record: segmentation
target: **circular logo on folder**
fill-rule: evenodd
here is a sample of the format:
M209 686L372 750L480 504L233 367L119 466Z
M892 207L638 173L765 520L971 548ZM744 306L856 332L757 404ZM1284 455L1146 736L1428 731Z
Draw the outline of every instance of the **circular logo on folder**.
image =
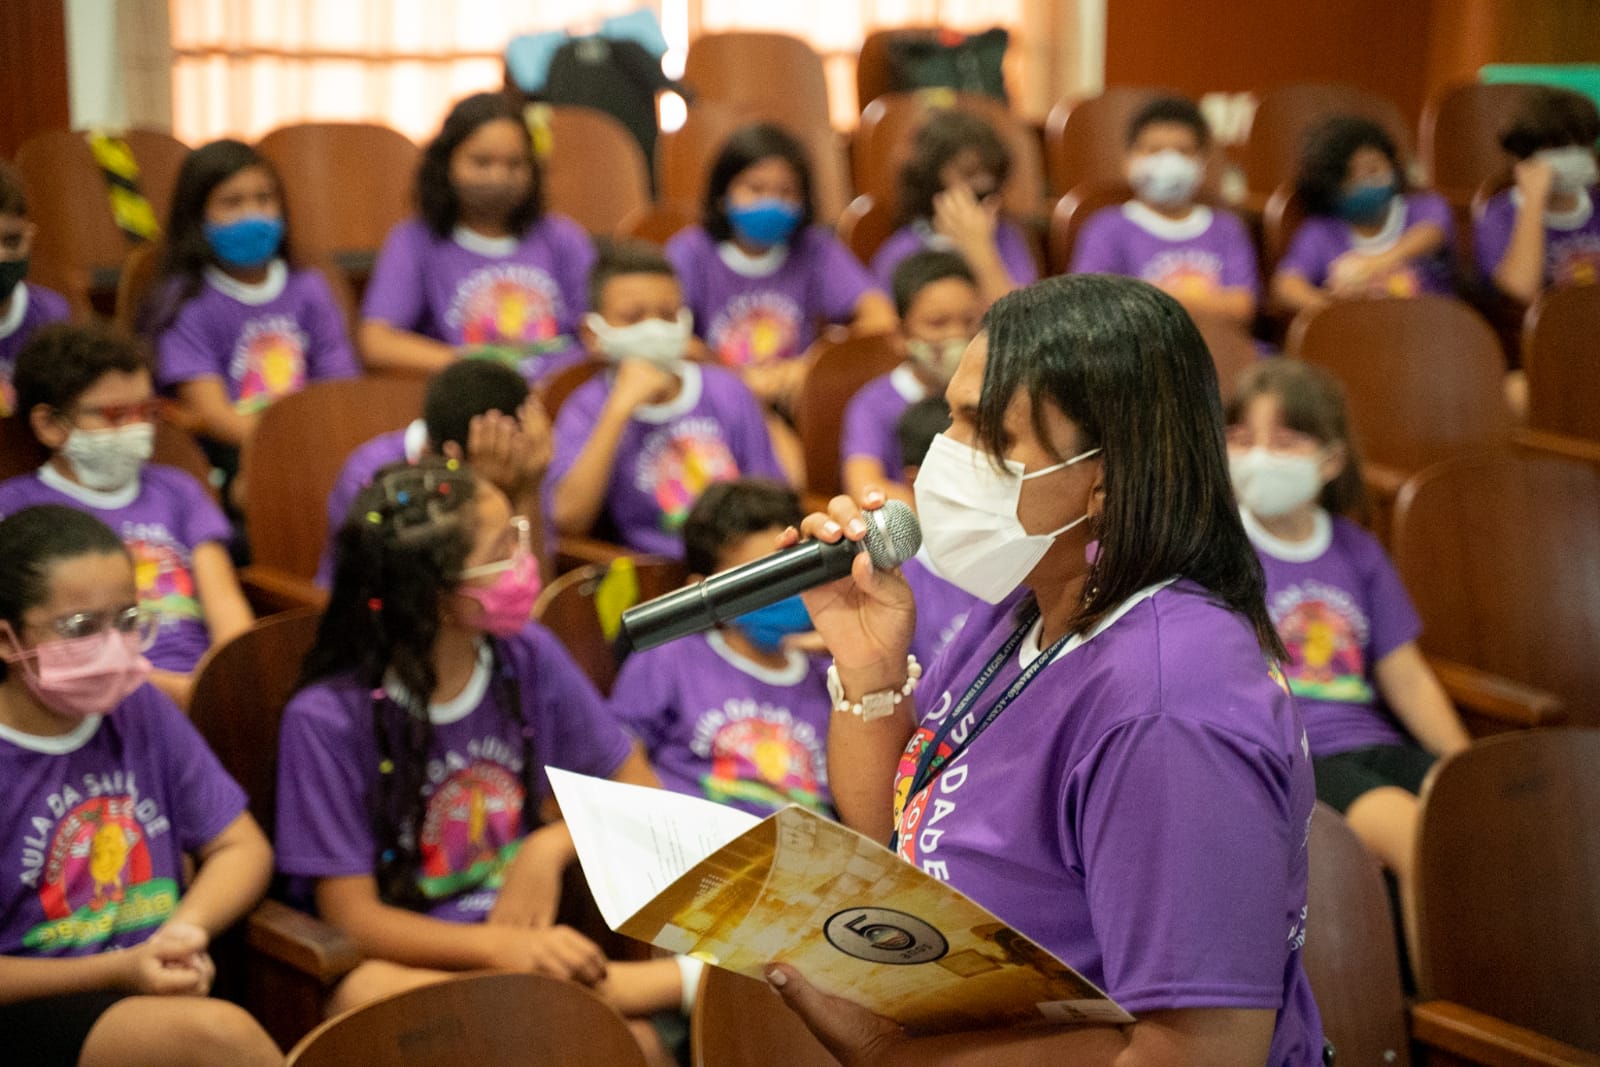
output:
M825 922L824 933L831 945L847 955L870 962L903 965L931 962L943 957L948 950L948 942L938 930L923 920L899 910L876 907L856 907L835 913Z

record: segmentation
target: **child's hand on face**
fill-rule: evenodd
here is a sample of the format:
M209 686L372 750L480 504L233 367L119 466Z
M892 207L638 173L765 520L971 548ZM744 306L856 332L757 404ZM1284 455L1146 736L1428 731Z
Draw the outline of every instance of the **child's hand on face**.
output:
M612 402L623 410L631 412L642 406L663 402L670 397L677 386L677 379L673 373L662 366L642 360L625 360L618 365L618 371L612 387Z
M998 223L998 198L990 198L989 202L980 201L966 185L959 183L934 196L933 228L936 232L950 239L963 252L992 246Z
M1550 193L1552 185L1553 172L1548 162L1535 156L1516 163L1513 171L1515 186L1521 195L1524 205L1541 207L1545 204Z
M531 396L515 416L493 411L474 417L469 424L468 439L464 457L458 445L446 444L444 453L451 458L465 459L479 474L513 499L540 481L550 461L552 448L549 420L539 402Z

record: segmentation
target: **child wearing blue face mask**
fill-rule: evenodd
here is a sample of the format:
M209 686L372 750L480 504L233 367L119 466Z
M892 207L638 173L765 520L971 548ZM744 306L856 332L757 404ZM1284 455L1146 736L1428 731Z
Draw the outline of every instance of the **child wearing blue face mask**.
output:
M1395 142L1376 122L1352 116L1334 116L1310 131L1297 180L1297 191L1309 216L1297 231L1272 280L1272 297L1292 313L1320 307L1336 299L1369 296L1409 297L1425 294L1449 294L1454 290L1450 257L1455 230L1448 203L1436 193L1410 190Z
M665 247L701 336L719 362L741 373L754 393L769 405L786 408L797 395L807 364L801 358L816 337L818 322L847 323L857 333L887 333L897 324L891 302L856 258L828 229L813 225L812 178L806 154L795 139L774 125L756 124L737 130L722 149L711 169L700 225L677 234Z
M325 279L317 271L297 268L289 248L281 182L272 165L249 145L225 139L197 148L185 161L177 180L156 284L141 315L140 328L156 349L156 385L191 411L209 456L227 474L236 469L237 453L268 405L311 381L355 376L358 370L345 319Z
M825 663L794 648L790 637L811 631L810 618L797 596L740 618L732 625L632 655L623 666L611 697L613 713L642 740L663 787L707 798L764 816L792 802L832 814L825 767L826 733L830 710ZM751 562L772 552L778 533L799 521L802 514L796 493L772 482L746 479L713 485L702 495L683 526L689 569L701 576Z

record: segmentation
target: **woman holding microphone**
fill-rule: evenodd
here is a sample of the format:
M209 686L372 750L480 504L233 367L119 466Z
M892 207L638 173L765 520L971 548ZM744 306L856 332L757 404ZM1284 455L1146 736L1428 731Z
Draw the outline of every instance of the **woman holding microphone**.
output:
M814 988L789 965L773 964L768 980L847 1067L859 1064L1031 1064L1309 1067L1322 1061L1321 1026L1301 964L1313 782L1301 725L1275 663L1283 653L1264 605L1262 572L1242 528L1229 480L1214 367L1200 335L1178 303L1145 283L1100 275L1055 278L998 300L947 389L954 422L932 447L914 485L925 545L939 573L986 603L926 673L907 654L917 609L899 573L874 572L862 552L850 577L806 594L808 610L836 660L828 758L835 801L844 821L964 892L1095 982L1140 1020L1127 1027L996 1032L910 1039L892 1022ZM841 496L784 538L860 539L865 530L856 504Z

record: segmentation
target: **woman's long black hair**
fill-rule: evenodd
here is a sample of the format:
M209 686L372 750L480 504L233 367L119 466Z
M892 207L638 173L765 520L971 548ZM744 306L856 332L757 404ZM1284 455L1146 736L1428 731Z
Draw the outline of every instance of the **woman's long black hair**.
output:
M1002 456L1009 446L1004 429L1005 410L1019 390L1029 395L1038 440L1049 443L1043 404L1050 403L1076 423L1082 435L1074 451L1101 448L1105 501L1095 532L1100 548L1084 585L1084 598L1067 626L1071 632L1088 632L1135 592L1176 575L1194 581L1251 623L1263 652L1281 660L1285 652L1265 606L1265 575L1241 523L1227 464L1218 383L1210 352L1190 317L1173 298L1141 280L1105 275L1057 276L1002 297L987 313L988 353L976 422L977 437L992 455Z
M417 884L429 762L435 735L428 709L438 684L432 658L444 601L457 584L475 534L477 479L458 463L426 456L415 464L399 463L382 468L358 496L337 536L333 587L314 645L303 664L299 687L349 677L371 692L371 715L380 761L377 791L366 799L378 852L375 869L381 900L416 909L425 905ZM516 676L499 641L486 639L490 650L494 700L521 742L524 828L532 830L538 822L537 762ZM391 690L404 692L403 702Z
M180 169L171 204L157 276L138 318L138 333L152 339L167 328L185 304L199 293L203 283L203 269L219 264L204 234L206 203L216 187L246 168L259 167L268 173L278 191L285 233L277 255L293 265L296 261L290 244L288 208L281 177L273 164L250 145L227 138L207 144L189 153Z
M450 179L451 158L460 145L481 127L493 121L504 120L513 122L521 132L531 175L528 194L507 219L508 229L520 239L540 220L544 211L543 174L527 126L520 112L502 93L473 94L461 100L449 112L438 134L423 151L417 173L415 194L419 214L428 230L437 238L444 239L450 236L460 216L460 201Z

